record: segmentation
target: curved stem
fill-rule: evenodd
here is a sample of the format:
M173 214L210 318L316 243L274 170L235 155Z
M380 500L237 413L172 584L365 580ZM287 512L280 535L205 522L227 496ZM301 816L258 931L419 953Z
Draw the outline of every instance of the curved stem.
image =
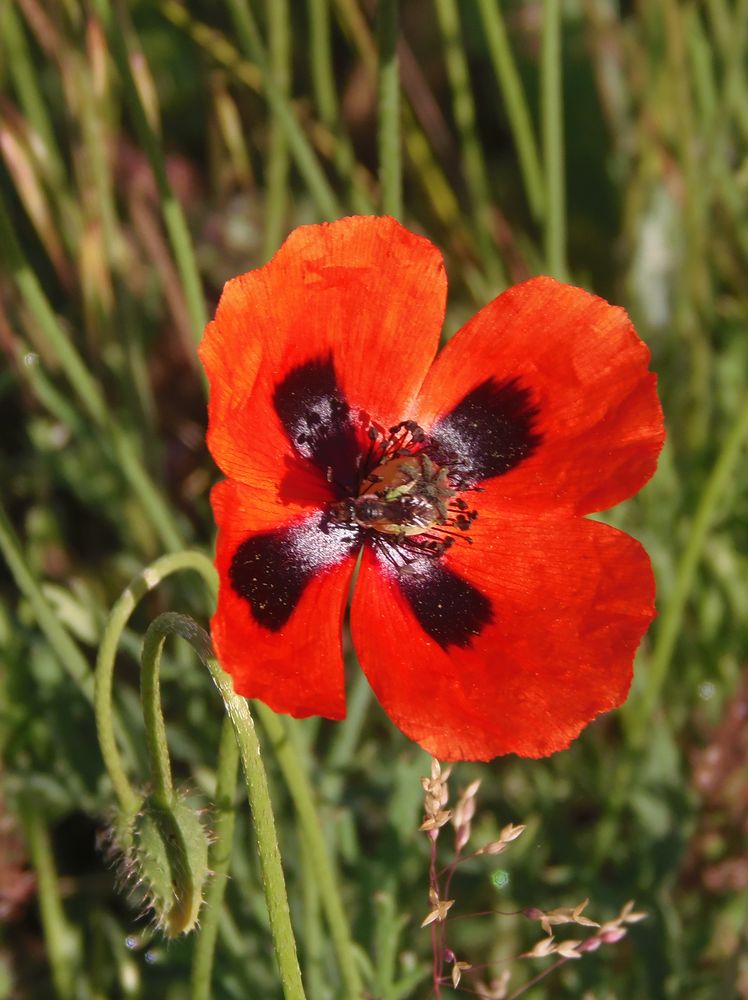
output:
M147 639L154 652L153 669L157 672L163 643L167 635L178 635L187 640L208 669L220 693L235 732L244 772L252 820L255 831L265 896L281 982L286 1000L306 1000L300 973L271 801L258 738L247 701L235 694L230 677L223 670L214 656L209 635L190 618L174 613L163 613L149 625Z
M316 871L319 890L338 960L344 984L346 997L355 998L362 996L363 988L353 952L353 943L343 903L339 894L332 863L328 853L315 802L313 790L304 767L282 720L264 704L257 702L254 707L270 740L299 817L306 848L309 852Z
M135 576L113 607L102 637L96 663L94 702L97 730L102 756L116 795L124 812L131 815L138 811L140 803L140 797L131 786L116 744L113 722L112 699L112 687L115 658L119 639L134 609L143 596L171 574L186 569L191 569L199 572L213 593L216 589L216 574L212 562L204 555L198 552L187 551L164 556L159 559Z
M149 627L146 633L141 654L141 698L152 786L152 797L156 804L168 808L172 802L174 791L165 725L161 704L160 681L160 664L162 648L166 635L155 629Z
M221 909L226 889L232 852L236 814L235 799L239 759L239 751L232 721L226 716L222 725L216 774L214 839L209 852L209 864L212 874L206 893L200 928L194 949L191 983L191 1000L211 1000L212 993L211 980Z

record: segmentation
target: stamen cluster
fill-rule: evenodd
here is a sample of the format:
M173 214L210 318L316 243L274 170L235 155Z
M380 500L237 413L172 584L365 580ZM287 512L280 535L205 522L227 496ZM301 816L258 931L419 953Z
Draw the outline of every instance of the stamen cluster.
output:
M478 514L458 493L465 489L451 476L449 467L433 459L427 434L416 422L408 420L386 429L362 412L357 415L369 441L368 450L359 457L356 495L333 504L328 512L334 523L363 530L381 553L400 570L407 569L420 557L439 558L459 538L471 544L473 540L467 532Z

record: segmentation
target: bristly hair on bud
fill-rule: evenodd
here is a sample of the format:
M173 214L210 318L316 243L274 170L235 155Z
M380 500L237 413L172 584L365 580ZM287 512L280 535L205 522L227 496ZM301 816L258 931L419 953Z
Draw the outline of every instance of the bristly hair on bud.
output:
M156 926L167 938L175 938L196 929L205 885L210 874L208 866L208 848L211 838L197 811L188 802L185 793L176 793L170 803L156 802L152 796L145 797L138 813L131 817L118 816L111 838L113 850L121 855L120 868L123 881L130 886L145 910L151 913Z

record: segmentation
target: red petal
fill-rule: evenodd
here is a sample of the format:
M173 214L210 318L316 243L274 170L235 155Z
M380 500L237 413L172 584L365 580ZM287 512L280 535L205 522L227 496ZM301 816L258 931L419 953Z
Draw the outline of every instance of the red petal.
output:
M654 613L654 585L648 557L637 541L601 523L564 515L483 509L471 531L475 545L457 542L445 557L446 566L492 601L492 619L466 647L440 645L424 631L398 585L396 574L367 549L354 595L352 611L353 637L362 665L380 702L397 726L439 759L488 759L511 752L528 757L544 756L567 746L596 715L623 703L630 684L634 653Z
M211 623L211 632L219 662L232 676L236 692L247 697L259 698L276 711L300 717L317 714L338 720L345 717L345 701L341 633L343 616L356 559L355 555L346 555L315 573L304 587L285 625L272 630L257 623L247 599L239 595L232 585L230 567L239 547L248 540L258 536L257 526L266 524L266 513L255 505L255 491L229 480L216 484L211 497L218 526L216 561L220 582L217 609ZM273 581L273 586L280 585L281 573Z
M264 489L268 496L298 457L274 408L273 393L286 376L301 365L332 358L337 381L349 405L364 410L387 427L399 421L410 408L436 351L444 314L446 282L441 255L430 242L411 233L391 218L351 217L332 223L297 228L268 264L227 283L213 323L208 326L199 352L211 383L208 442L214 458L227 476ZM308 508L316 501L295 495L293 502ZM281 498L279 517L287 517L289 497Z
M503 475L490 481L496 496L543 508L554 507L585 513L606 509L636 492L652 476L664 438L662 411L656 394L656 376L648 371L649 351L637 335L625 312L586 292L540 276L508 290L483 309L459 331L440 354L425 383L414 418L426 428L453 409L472 390L490 376L500 382L515 380L519 390L527 390L538 412L533 428L543 439L533 453Z

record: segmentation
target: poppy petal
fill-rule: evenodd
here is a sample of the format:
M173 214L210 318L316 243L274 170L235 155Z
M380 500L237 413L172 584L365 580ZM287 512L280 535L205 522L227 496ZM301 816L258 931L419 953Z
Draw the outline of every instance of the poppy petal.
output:
M344 477L354 434L347 406L354 406L385 426L398 422L411 407L438 346L446 300L446 281L441 254L430 242L407 231L392 218L352 217L334 223L302 227L294 231L268 265L227 282L213 323L208 326L199 352L210 381L208 444L217 463L229 477L264 490L269 497L295 461L309 464L323 491L328 479L327 499L346 489L350 482L334 483ZM307 494L281 494L276 496L280 521L315 505ZM329 456L340 455L340 442L346 455L335 463Z
M231 673L237 694L259 698L276 711L302 717L313 714L338 719L346 716L341 641L342 620L359 544L358 538L336 526L326 527L321 511L268 530L256 531L257 524L265 524L263 511L257 515L254 490L228 479L215 486L211 498L218 527L216 562L220 580L218 605L210 627L217 655L224 669Z
M413 584L376 550L366 549L353 599L351 623L359 660L382 706L397 726L439 759L489 759L507 752L537 758L566 747L596 715L623 703L630 684L634 653L653 615L654 584L648 557L636 540L601 523L562 514L497 509L482 512L472 528L474 546L456 543L442 560L442 569L422 584L417 603L408 592ZM453 579L462 580L462 604L454 602ZM459 622L468 624L460 634Z
M582 514L606 509L636 492L652 475L664 437L662 413L656 393L656 376L648 371L649 351L637 335L625 312L586 292L540 276L508 290L483 309L458 332L439 355L426 380L414 417L425 429L462 444L468 466L473 455L476 475L494 476L495 494L542 509L553 508Z

